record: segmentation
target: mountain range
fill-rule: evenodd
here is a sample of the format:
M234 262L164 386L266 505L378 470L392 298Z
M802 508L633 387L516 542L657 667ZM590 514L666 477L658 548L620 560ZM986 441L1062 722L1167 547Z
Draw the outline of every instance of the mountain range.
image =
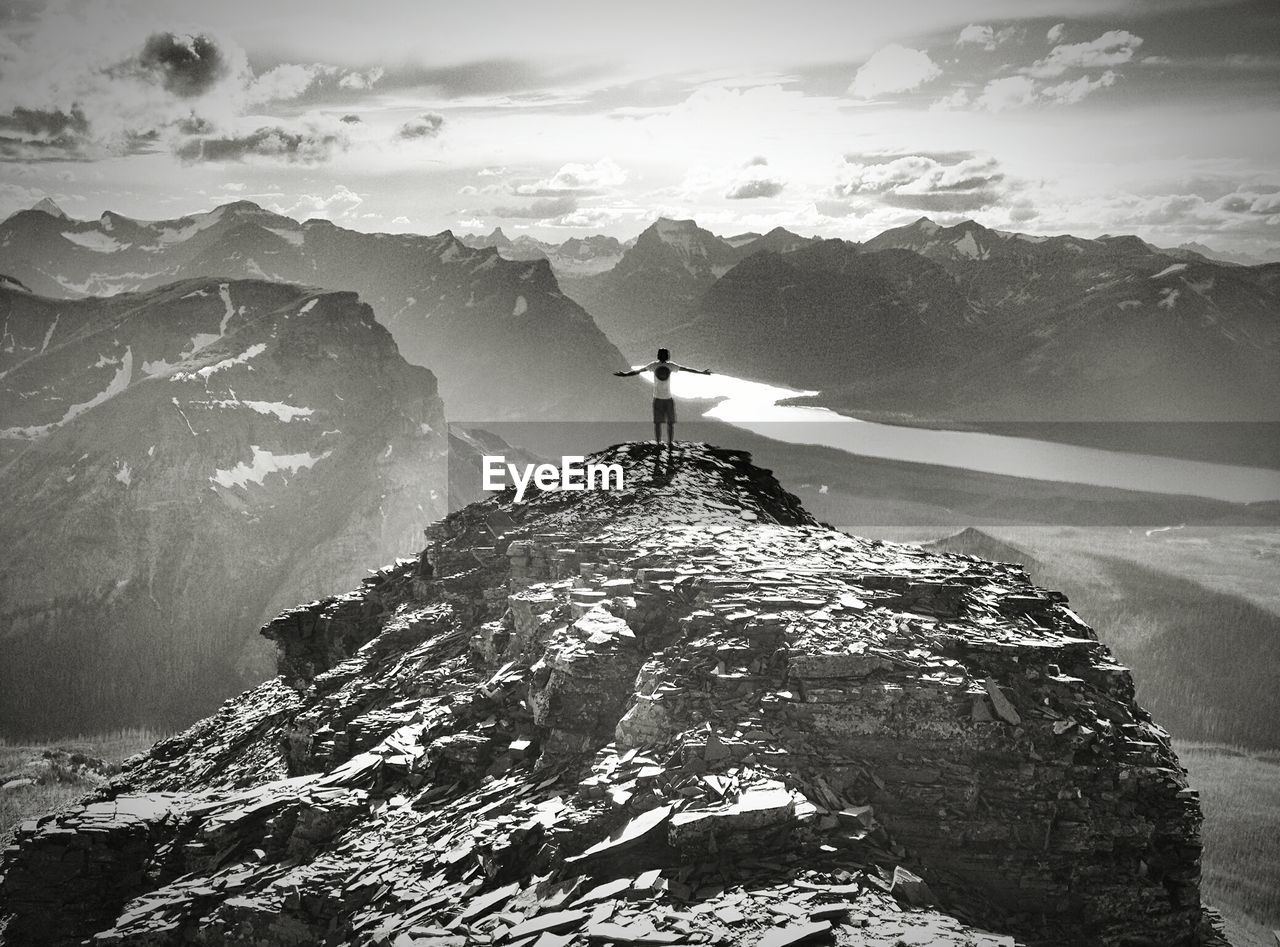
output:
M445 419L434 376L402 359L390 334L356 296L257 280L192 279L150 291L71 301L39 296L10 281L0 287L0 490L6 501L0 524L0 714L7 731L37 735L185 725L240 688L262 679L270 665L252 631L287 602L348 588L368 567L419 545L422 527L447 511Z
M860 244L831 240L783 253L756 253L739 262L702 293L685 324L669 327L666 337L679 356L748 377L822 391L822 403L842 409L952 420L1280 420L1280 263L1250 268L1188 255L1178 260L1134 237L1039 237L990 230L969 220L948 228L923 219ZM648 319L658 325L666 315L656 311Z
M633 361L648 361L671 329L690 319L703 293L742 260L761 251L788 252L812 242L779 227L765 235L747 234L731 239L721 238L691 221L661 218L644 230L610 270L591 276L561 279L564 291L585 307L612 341Z
M625 248L634 242L622 243L615 238L603 235L570 238L559 244L541 241L526 234L518 235L513 241L500 228L496 228L487 235L467 234L457 238L466 245L475 248L496 248L504 258L514 260L530 260L547 259L558 278L591 275L609 270L619 262Z
M93 221L72 221L48 206L17 213L0 224L0 270L39 294L69 298L153 289L182 279L212 277L268 280L356 292L393 335L405 359L433 370L452 420L504 418L597 419L632 415L637 407L636 393L608 377L626 362L581 307L562 293L547 260L515 261L503 258L495 248L473 249L447 231L433 236L358 233L318 219L301 222L240 200L206 213L159 221L136 221L108 211Z

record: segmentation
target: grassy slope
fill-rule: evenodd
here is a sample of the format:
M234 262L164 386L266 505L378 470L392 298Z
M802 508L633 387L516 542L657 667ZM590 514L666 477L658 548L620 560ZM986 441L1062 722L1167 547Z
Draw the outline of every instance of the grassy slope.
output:
M91 774L75 774L56 768L36 783L0 792L0 847L7 844L17 826L24 820L66 808L79 801L105 779ZM96 737L80 736L46 744L21 744L0 740L0 773L9 776L20 775L23 766L49 749L58 749L81 753L104 760L107 773L117 768L124 759L150 747L161 735L144 730L124 730Z
M1200 795L1205 818L1204 829L1203 893L1206 901L1216 907L1228 922L1228 933L1235 947L1275 947L1269 930L1280 928L1280 753L1253 754L1224 746L1176 741L1175 747Z

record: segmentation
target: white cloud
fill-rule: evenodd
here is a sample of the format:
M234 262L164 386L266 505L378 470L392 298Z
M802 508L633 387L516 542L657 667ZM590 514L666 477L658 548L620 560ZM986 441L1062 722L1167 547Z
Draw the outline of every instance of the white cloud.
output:
M888 160L859 161L850 156L847 165L839 171L832 193L836 198L847 199L863 195L874 196L879 202L896 207L956 213L992 206L1006 187L1004 173L994 158L969 155L902 155Z
M999 46L1024 35L1024 29L1014 26L1006 27L997 31L993 27L986 25L969 24L961 30L956 41L956 46L973 45L979 46L988 51L994 50Z
M1046 36L1049 43L1053 44L1057 44L1065 32L1065 23L1058 23L1053 26L1047 31Z
M980 45L988 49L995 49L995 43L994 31L991 26L970 24L962 29L957 38L956 45Z
M645 214L642 209L631 206L597 206L580 208L561 217L557 223L564 227L595 228L607 226L627 218L637 218Z
M1038 104L1057 105L1075 105L1095 91L1114 85L1119 78L1114 71L1108 70L1095 78L1083 75L1073 80L1067 80L1051 85L1040 83L1025 75L1004 77L989 81L972 103L972 107L993 112L999 112ZM970 104L969 98L961 89L950 96L935 102L933 108L963 108Z
M849 94L858 98L871 99L889 94L911 90L941 75L941 70L930 58L926 52L894 44L881 49L869 58L858 71L848 89Z
M1037 61L1027 70L1028 74L1037 78L1056 78L1071 69L1084 69L1116 66L1132 61L1136 50L1143 44L1142 38L1125 30L1109 30L1093 41L1055 46L1045 58Z
M277 204L273 208L276 212L291 216L302 216L326 219L351 217L364 200L363 196L352 191L344 185L338 184L328 196L309 194L300 195L294 204L287 207Z
M772 198L779 196L785 188L785 182L775 178L753 177L736 183L724 194L726 199L733 200Z
M249 84L246 91L247 102L255 104L292 100L303 94L319 78L332 72L334 68L316 64L303 65L286 63L275 67L256 77Z
M941 110L962 109L968 107L971 103L971 96L967 89L959 88L937 100L930 106L930 110Z
M1032 104L1036 98L1036 82L1027 76L1011 76L989 81L974 103L976 107L990 111L996 112Z
M573 163L564 164L550 177L512 187L512 192L521 196L552 196L571 194L599 193L608 189L618 187L626 181L628 174L609 157L603 157L593 164Z
M338 84L342 89L357 90L367 90L377 83L384 75L385 71L381 66L371 68L365 72L351 71L342 76Z
M1045 99L1056 104L1068 105L1077 103L1096 90L1111 86L1116 82L1117 76L1113 71L1108 70L1096 79L1091 79L1087 76L1082 76L1075 80L1070 80L1040 89L1039 95Z

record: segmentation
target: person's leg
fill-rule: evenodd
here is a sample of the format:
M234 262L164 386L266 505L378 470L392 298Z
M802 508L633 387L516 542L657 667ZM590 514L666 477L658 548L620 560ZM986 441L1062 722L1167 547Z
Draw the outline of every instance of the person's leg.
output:
M654 425L655 437L654 439L656 444L660 446L661 442L661 423L655 420Z
M670 448L673 444L673 436L674 422L669 419L667 423L667 443Z

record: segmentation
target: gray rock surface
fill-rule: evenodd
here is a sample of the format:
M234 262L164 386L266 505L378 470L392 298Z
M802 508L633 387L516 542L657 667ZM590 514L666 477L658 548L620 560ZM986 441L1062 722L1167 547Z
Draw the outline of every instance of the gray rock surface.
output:
M429 528L424 553L372 574L358 590L286 611L262 630L278 647L280 675L133 761L101 799L67 815L27 824L3 861L0 906L23 943L196 944L756 944L1223 944L1199 897L1199 804L1163 732L1134 701L1132 680L1058 594L1033 587L1019 566L854 538L821 525L744 453L690 444L656 465L653 446L617 445L600 458L626 466L625 492L542 492L516 505L510 493L468 507Z

